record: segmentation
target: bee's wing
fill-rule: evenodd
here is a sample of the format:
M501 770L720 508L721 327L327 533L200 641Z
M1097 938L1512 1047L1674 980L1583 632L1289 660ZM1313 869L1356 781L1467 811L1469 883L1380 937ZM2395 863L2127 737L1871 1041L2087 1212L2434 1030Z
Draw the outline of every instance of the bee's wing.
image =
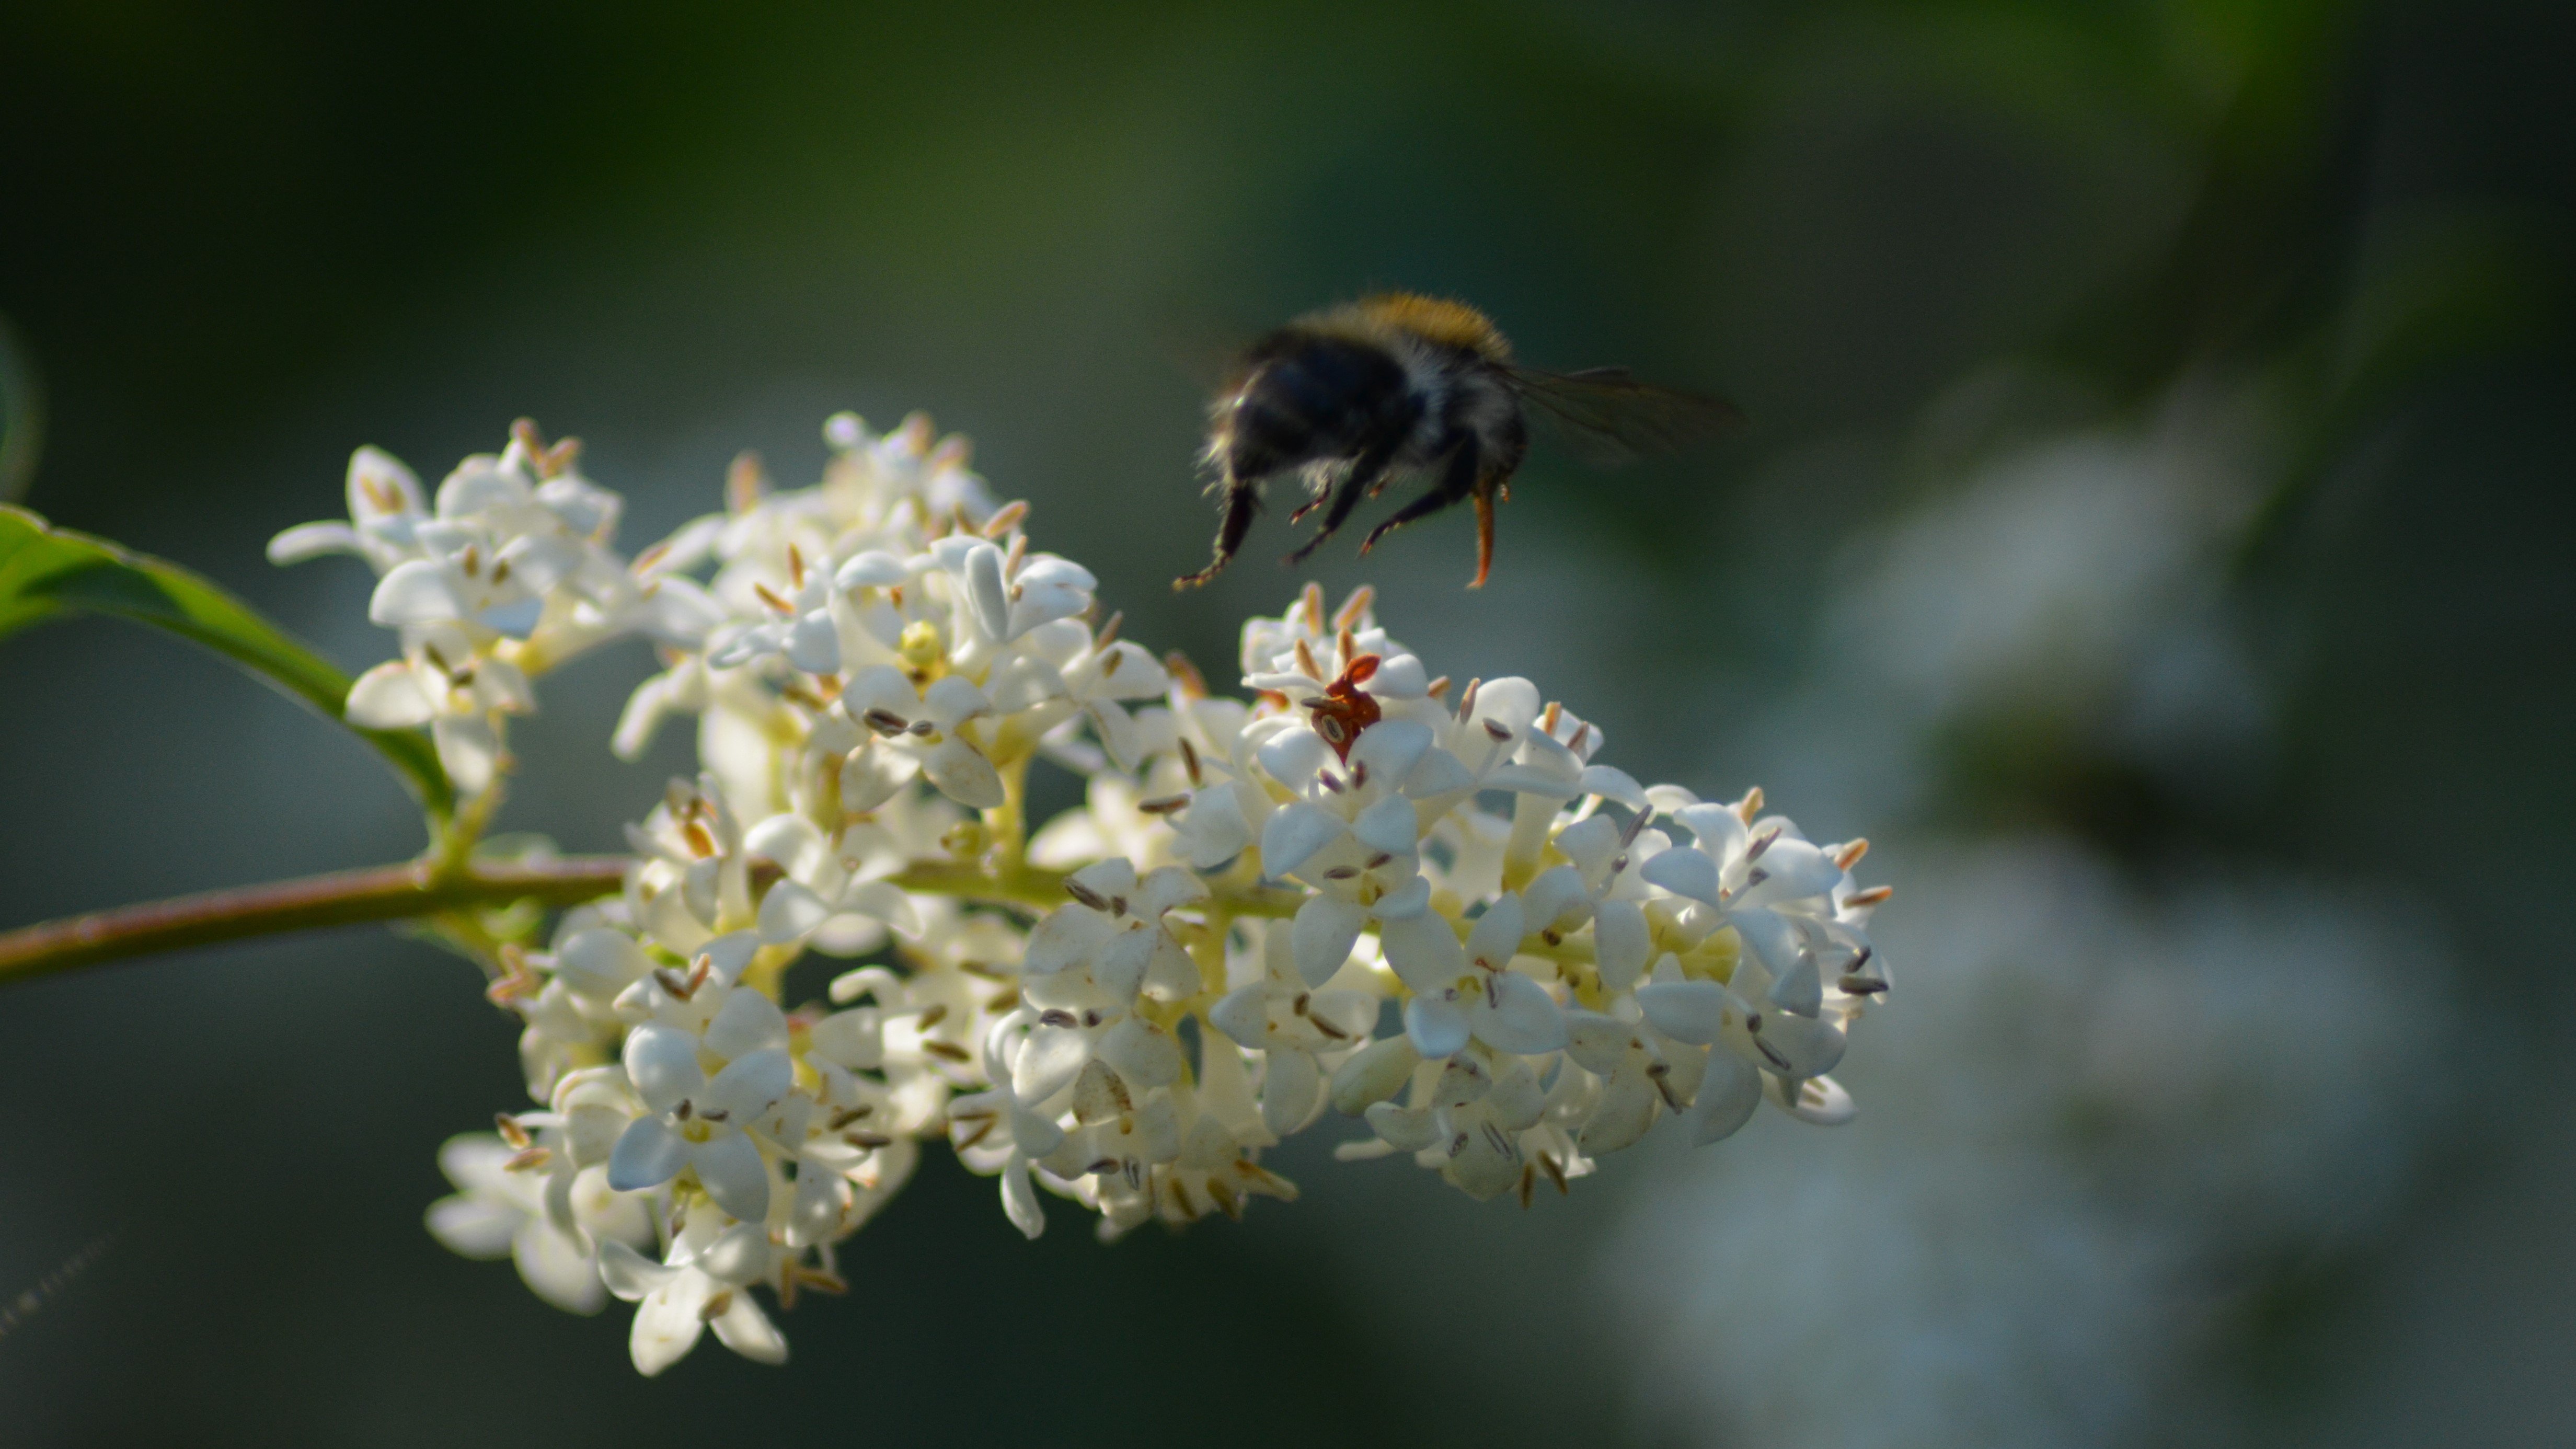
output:
M1612 367L1560 374L1511 365L1503 373L1515 393L1553 419L1579 448L1600 462L1619 463L1647 455L1677 452L1743 423L1743 415L1733 404L1712 396L1659 387L1636 380L1627 368Z

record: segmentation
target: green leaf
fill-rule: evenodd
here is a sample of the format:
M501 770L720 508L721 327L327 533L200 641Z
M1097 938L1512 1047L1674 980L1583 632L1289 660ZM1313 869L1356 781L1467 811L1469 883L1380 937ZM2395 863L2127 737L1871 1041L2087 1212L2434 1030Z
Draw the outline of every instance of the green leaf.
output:
M113 543L53 527L33 511L0 502L0 637L57 615L93 613L117 616L163 629L216 651L332 721L348 726L382 753L424 807L443 819L453 809L453 792L426 733L374 730L347 725L342 709L352 680L217 585L175 564L130 551Z

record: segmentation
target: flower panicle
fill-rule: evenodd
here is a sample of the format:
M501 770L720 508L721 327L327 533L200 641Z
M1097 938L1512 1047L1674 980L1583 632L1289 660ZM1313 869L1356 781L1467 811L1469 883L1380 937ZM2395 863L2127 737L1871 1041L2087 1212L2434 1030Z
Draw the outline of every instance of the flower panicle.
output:
M619 502L527 429L499 457L467 459L426 506L411 474L369 449L351 463L351 522L289 530L272 553L358 552L381 574L371 615L402 632L405 656L362 679L372 723L428 723L454 736L528 705L526 677L606 637L641 632L662 643L664 668L635 689L612 743L631 758L674 718L695 717L699 765L628 831L636 859L618 897L568 912L495 997L518 1016L531 1110L442 1158L460 1192L432 1208L431 1229L462 1253L513 1257L541 1296L578 1312L632 1300L635 1365L658 1373L704 1335L766 1362L787 1352L768 1309L844 1288L834 1249L901 1188L934 1138L998 1183L1007 1219L1034 1238L1053 1195L1093 1213L1103 1239L1297 1196L1262 1153L1330 1117L1356 1128L1337 1158L1404 1157L1478 1200L1559 1192L1668 1118L1699 1144L1732 1135L1764 1104L1811 1124L1847 1121L1854 1104L1830 1074L1890 981L1868 925L1889 892L1854 879L1866 842L1812 843L1755 790L1729 802L1639 781L1605 760L1604 733L1521 677L1453 681L1388 633L1366 588L1331 609L1318 588L1242 628L1239 698L1102 622L1090 571L1030 546L1026 504L994 502L961 439L940 440L919 414L881 436L847 413L825 425L832 458L814 487L780 490L747 458L728 477L725 506L625 562L608 550ZM1026 818L1028 772L1041 760L1084 778L1084 805L1041 824ZM809 953L855 961L816 1003L786 997L785 970Z

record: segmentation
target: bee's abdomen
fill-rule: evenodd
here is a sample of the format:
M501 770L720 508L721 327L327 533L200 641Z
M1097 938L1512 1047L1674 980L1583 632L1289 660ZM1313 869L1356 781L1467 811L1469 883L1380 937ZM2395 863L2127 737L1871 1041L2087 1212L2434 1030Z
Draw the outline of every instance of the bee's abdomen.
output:
M1384 349L1354 340L1292 332L1277 334L1254 349L1251 369L1219 414L1217 447L1228 474L1239 479L1258 478L1320 460L1353 455L1377 438L1408 429L1418 408L1402 364Z

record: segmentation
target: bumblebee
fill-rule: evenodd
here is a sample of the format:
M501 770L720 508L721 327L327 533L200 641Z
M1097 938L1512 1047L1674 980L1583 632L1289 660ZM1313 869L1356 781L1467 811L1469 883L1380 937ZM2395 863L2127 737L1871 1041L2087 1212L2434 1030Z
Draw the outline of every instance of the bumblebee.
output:
M1535 405L1596 454L1612 460L1676 448L1740 419L1736 409L1719 399L1645 385L1620 367L1554 374L1517 365L1503 336L1485 315L1458 302L1397 293L1374 296L1305 316L1255 341L1242 358L1234 381L1213 405L1206 459L1217 471L1222 514L1211 564L1173 585L1182 590L1213 579L1237 554L1260 507L1264 483L1283 474L1302 473L1311 495L1289 521L1325 509L1319 529L1285 561L1299 563L1343 526L1361 499L1378 495L1400 473L1428 474L1431 485L1369 531L1358 550L1365 555L1389 531L1472 499L1478 520L1478 564L1470 589L1486 583L1492 562L1494 511L1529 450L1528 405Z

